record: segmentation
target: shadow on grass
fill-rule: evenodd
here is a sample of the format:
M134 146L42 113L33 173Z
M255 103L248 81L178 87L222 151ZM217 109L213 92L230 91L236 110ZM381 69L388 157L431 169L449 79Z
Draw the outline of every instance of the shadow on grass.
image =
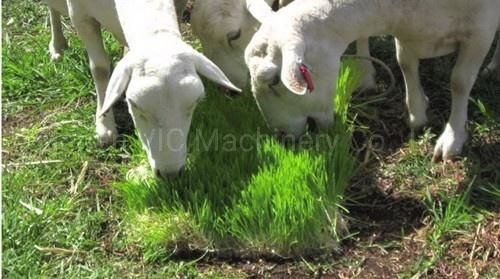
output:
M485 210L491 212L500 213L500 163L497 158L500 158L500 129L498 129L495 142L490 143L478 142L472 142L471 146L468 149L468 158L467 167L470 173L468 180L472 185L469 202L473 206L478 209ZM483 137L477 140L488 140Z
M345 192L349 199L346 206L352 219L350 228L352 232L358 232L361 238L369 238L374 241L385 241L389 239L394 240L402 238L422 226L422 222L425 212L425 207L420 199L408 196L400 196L386 193L375 185L378 183L371 178L367 178L364 183L368 183L361 187L351 187Z
M422 243L413 240L414 232L423 226L424 219L430 216L430 210L424 201L423 190L430 189L436 202L442 202L444 209L451 202L465 195L468 207L495 214L499 212L500 196L500 167L498 159L500 155L500 131L498 122L500 111L493 109L500 106L500 82L491 76L479 76L471 96L476 101L470 103L469 108L471 139L466 145L463 153L465 158L446 166L431 163L432 149L436 138L422 141L422 134L414 144L410 143L404 103L404 83L395 59L392 40L378 38L372 41L372 54L389 62L398 82L399 89L386 98L385 102L367 109L370 113L365 119L359 119L370 129L355 131L354 142L364 144L370 140L371 135L381 135L383 146L374 152L376 157L368 167L360 172L346 192L347 201L345 205L349 211L351 233L358 234L344 242L344 249L341 258L367 259L360 276L383 274L392 277L406 269L395 268L399 265L408 267L422 256ZM449 76L455 57L451 55L439 59L422 61L421 73L424 90L430 99L430 109L428 113L432 133L440 135L450 112ZM387 80L383 71L378 71L378 79ZM481 110L477 100L483 101L487 112ZM396 245L386 249L378 249L386 246L388 242ZM358 157L362 162L365 157L365 149ZM397 258L397 263L389 262L390 257ZM375 262L372 269L370 261ZM371 250L366 247L378 247Z

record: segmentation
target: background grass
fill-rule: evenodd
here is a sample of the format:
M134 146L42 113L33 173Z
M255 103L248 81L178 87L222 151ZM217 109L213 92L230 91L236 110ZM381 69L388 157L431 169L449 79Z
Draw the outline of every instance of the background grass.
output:
M277 230L276 235L257 235L255 225L249 231L238 231L239 223L233 224L224 219L226 210L245 186L252 185L260 190L246 192L241 207L233 207L245 221L245 207L252 208L253 197L265 189L266 177L283 175L284 169L322 167L323 156L303 149L285 148L266 137L265 127L249 94L231 101L208 85L208 99L196 110L193 131L210 132L217 123L219 130L241 135L245 129L256 131L260 128L264 137L257 152L245 154L248 163L242 167L239 151L219 156L191 148L187 176L167 187L150 186L165 198L162 205L150 195L156 193L145 187L141 171L130 172L125 184L137 182L137 187L129 187L138 196L131 202L112 185L125 179L125 173L144 164L139 143L135 137L126 138L116 147L101 151L95 147L93 118L95 107L95 94L83 48L70 27L65 30L71 46L61 62L50 63L47 48L49 37L46 9L38 2L22 0L2 4L3 43L2 54L2 275L9 277L204 277L286 276L290 274L307 277L325 274L340 277L421 277L495 278L499 274L500 196L500 110L500 84L490 77L480 77L473 91L469 108L471 139L464 153L464 159L445 166L429 162L432 146L449 112L449 75L454 56L421 63L423 85L431 100L431 127L414 141L410 141L404 115L402 79L395 61L393 43L385 37L372 40L374 54L390 64L398 79L399 90L387 97L365 92L353 97L351 113L357 113L352 149L362 164L351 181L344 201L349 213L345 216L351 235L342 241L339 251L312 259L288 261L240 261L229 253L225 262L209 256L199 260L203 254L175 255L165 240L174 240L178 247L213 247L217 240L232 245L226 236L220 236L221 226L229 224L236 239L247 241L236 245L262 245L290 232ZM106 34L106 44L115 60L119 58L119 46ZM286 180L303 179L308 175L285 175ZM199 201L188 206L171 201ZM219 183L223 183L216 193L208 191ZM383 83L387 78L381 70L378 79ZM203 175L202 169L210 169L216 173ZM196 189L186 188L186 184L197 185ZM216 220L210 225L199 220ZM284 192L287 198L295 196Z

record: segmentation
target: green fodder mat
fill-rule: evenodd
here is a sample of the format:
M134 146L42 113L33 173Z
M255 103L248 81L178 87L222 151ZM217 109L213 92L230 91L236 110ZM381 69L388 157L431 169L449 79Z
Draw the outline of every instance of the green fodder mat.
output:
M342 218L342 202L344 191L354 170L355 160L349 150L353 125L347 114L350 97L356 86L359 73L355 71L353 63L344 63L337 84L337 94L334 103L336 110L334 127L318 134L307 134L293 143L283 144L278 142L267 129L250 93L231 99L217 92L215 88L207 87L207 98L196 109L190 132L188 146L188 161L185 173L177 179L160 183L153 178L138 139L133 139L132 162L124 171L127 179L115 185L127 204L127 233L130 240L144 246L146 258L151 259L177 254L183 255L211 253L223 257L260 257L265 256L282 258L304 256L332 251L337 247L339 240L346 231Z

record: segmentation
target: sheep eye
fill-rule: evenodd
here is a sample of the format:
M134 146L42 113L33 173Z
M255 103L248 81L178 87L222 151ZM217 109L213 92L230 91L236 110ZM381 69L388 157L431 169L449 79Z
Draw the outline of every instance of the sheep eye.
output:
M232 41L239 39L241 35L241 29L236 30L238 31L232 31L228 33L227 33L226 37L229 45L232 49L233 45L232 47Z
M271 83L269 83L269 87L270 86L272 87L277 85L280 81L280 77L281 76L277 75L271 80Z
M274 86L278 85L280 81L280 76L278 75L276 75L271 81L268 85L269 90L270 88L271 93L277 97L279 97L279 95Z

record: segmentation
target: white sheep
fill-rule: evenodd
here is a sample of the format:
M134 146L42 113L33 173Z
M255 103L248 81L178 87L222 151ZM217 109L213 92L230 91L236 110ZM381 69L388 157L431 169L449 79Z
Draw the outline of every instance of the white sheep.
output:
M263 0L266 2L254 1L248 1L249 8L247 9L247 0L196 0L191 15L191 24L194 34L200 39L205 55L217 64L238 87L245 87L248 82L248 71L244 59L244 50L259 26L259 22L265 19L269 15L255 12L256 8L251 5L260 3L265 5L256 10L266 8L268 13L273 14L270 6L275 0ZM364 74L362 84L362 89L375 88L375 83L374 76L376 71L370 61L360 61L359 64ZM368 39L362 39L357 42L357 55L370 56L369 52ZM281 0L278 5L282 7L293 1L289 0Z
M48 6L50 23L51 33L51 39L49 45L49 51L52 60L57 60L61 58L65 49L67 48L67 42L64 36L62 28L61 15L68 16L68 9L66 4L66 0L43 0Z
M185 164L187 149L187 138L192 116L198 102L205 97L204 87L199 74L232 90L242 91L231 83L220 69L204 56L182 41L176 16L173 0L150 0L146 1L128 0L115 0L117 10L122 29L129 47L129 51L116 67L111 77L103 104L98 111L98 117L105 117L114 103L124 94L150 164L156 175L161 179L178 174Z
M101 32L101 25L110 31L119 42L126 46L126 43L113 0L105 0L101 1L93 0L67 0L68 10L71 21L75 28L86 49L88 54L91 73L96 87L97 98L96 126L96 137L99 146L104 147L111 145L115 142L117 135L116 125L113 113L108 113L104 115L97 115L101 108L104 100L106 88L111 74L111 61L104 48ZM184 5L186 0L179 0L175 2L180 6Z
M439 56L458 51L458 57L451 76L452 105L450 118L434 149L434 160L448 160L460 153L463 145L467 138L466 128L468 97L480 67L500 26L500 0L412 0L404 1L382 0L297 0L270 16L267 8L256 11L266 15L258 32L254 35L245 52L245 59L250 71L252 90L261 111L270 127L281 133L299 135L303 133L308 121L313 120L319 126L328 126L333 122L332 107L332 94L342 55L349 43L358 39L376 35L388 34L396 37L398 62L404 75L406 87L406 101L410 117L409 122L411 129L417 129L427 122L426 111L428 102L420 84L418 71L419 59Z

